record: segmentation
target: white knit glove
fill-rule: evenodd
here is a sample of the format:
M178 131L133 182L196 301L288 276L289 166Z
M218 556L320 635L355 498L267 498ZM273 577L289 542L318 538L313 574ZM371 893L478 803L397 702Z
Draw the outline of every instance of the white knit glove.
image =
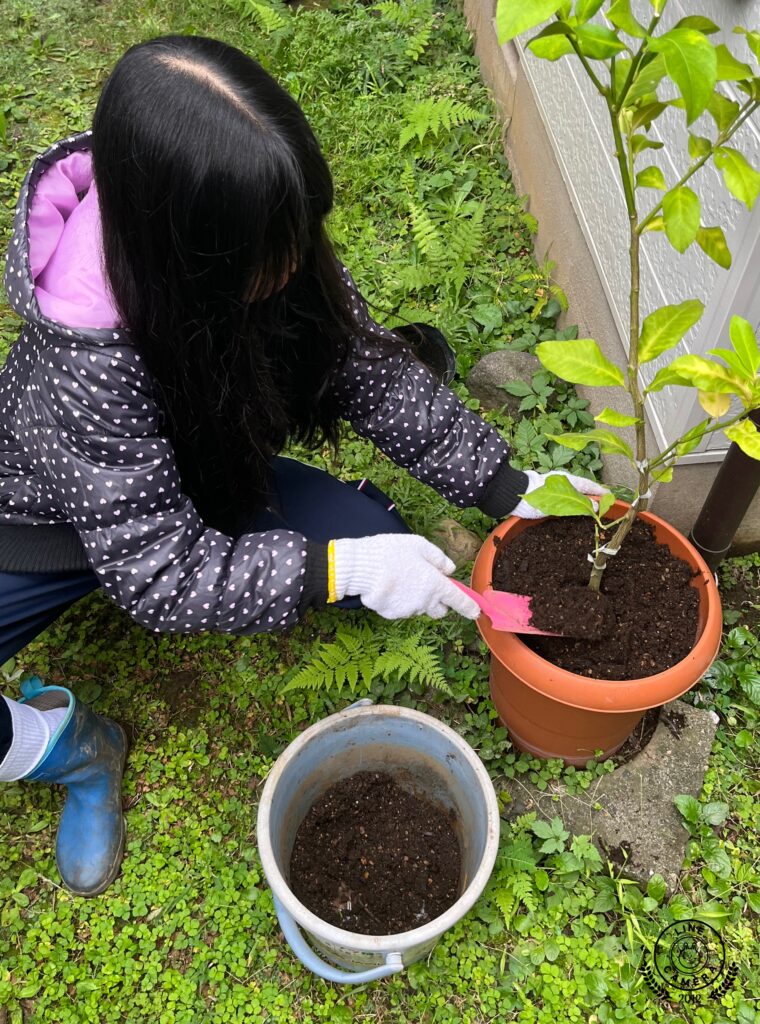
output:
M608 489L594 481L558 470L544 474L531 470L525 470L529 482L525 494L529 494L545 484L546 477L559 475L564 476L575 489L583 494L597 496L608 493ZM522 498L510 514L523 519L536 519L544 517L544 513ZM598 503L593 502L595 509Z
M436 546L420 536L403 534L383 534L354 539L350 538L333 540L336 598L340 599L348 595L358 595L365 606L387 619L400 619L423 614L438 619L452 609L468 619L476 619L480 613L478 605L461 591L447 578L455 569L454 563Z

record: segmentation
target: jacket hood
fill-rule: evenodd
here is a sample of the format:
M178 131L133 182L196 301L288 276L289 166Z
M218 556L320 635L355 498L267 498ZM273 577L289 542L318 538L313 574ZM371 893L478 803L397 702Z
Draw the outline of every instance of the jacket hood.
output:
M23 183L16 210L5 270L5 286L11 306L22 319L49 332L98 343L112 341L119 323L107 288L103 269L99 214L92 176L90 154L91 130L54 144L35 159Z

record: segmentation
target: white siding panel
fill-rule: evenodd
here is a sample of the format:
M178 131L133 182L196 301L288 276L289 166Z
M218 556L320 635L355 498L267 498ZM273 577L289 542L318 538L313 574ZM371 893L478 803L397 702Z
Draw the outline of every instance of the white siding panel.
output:
M538 60L521 46L521 56L527 77L546 126L623 342L626 337L628 292L627 219L621 186L617 183L613 143L605 105L573 57L552 63ZM726 192L718 171L712 165L701 170L692 182L703 203L702 223L723 226L735 262L727 272L708 259L695 244L681 257L672 250L664 236L649 232L644 239L642 259L642 315L661 305L693 297L702 299L707 307L704 318L682 343L681 351L703 352L726 340L729 317L735 313L760 320L757 239L760 234L760 202L752 215ZM676 151L647 151L637 160L637 169L658 162L669 184L675 183L688 165L684 112L674 108L662 115L654 134ZM746 43L730 31L733 26L760 27L760 0L701 0L699 10L727 29L712 40L723 39L740 60L745 57ZM699 416L688 394L669 389L650 398L653 425L661 443L673 438ZM755 166L760 166L760 124L745 124L733 142ZM716 129L709 115L704 115L689 130L713 138ZM690 5L671 0L667 12L670 23L695 9ZM660 194L651 189L638 191L640 210L655 204ZM645 369L648 380L659 367L657 360ZM643 19L652 7L636 0ZM723 85L727 96L737 97L730 82Z

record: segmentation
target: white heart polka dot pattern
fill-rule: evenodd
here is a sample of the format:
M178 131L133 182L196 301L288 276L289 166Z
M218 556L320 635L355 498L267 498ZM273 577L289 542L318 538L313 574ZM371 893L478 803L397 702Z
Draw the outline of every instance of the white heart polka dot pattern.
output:
M466 409L453 391L440 385L429 370L396 344L395 350L381 343L394 340L393 333L375 322L348 271L344 268L343 273L352 298L353 312L369 336L378 338L378 343L361 342L355 348L338 381L338 394L343 412L357 433L369 439L396 463L456 505L466 508L480 504L486 490L502 466L508 466L509 447L499 434L480 417Z
M126 330L81 328L42 317L35 295L28 253L27 226L30 200L40 176L57 160L90 146L89 132L57 143L35 161L23 185L15 217L5 277L9 300L26 323L0 375L0 524L49 526L68 531L80 556L81 547L108 595L146 627L161 632L223 631L243 634L292 626L299 617L299 604L312 604L317 562L326 556L296 533L280 530L233 539L205 526L182 488L171 445L160 433L160 417L147 371ZM483 420L464 409L458 398L397 343L389 349L380 342L394 339L392 333L374 323L348 271L344 270L356 317L365 329L337 380L338 397L345 417L393 460L459 506L477 505L507 467L507 444Z

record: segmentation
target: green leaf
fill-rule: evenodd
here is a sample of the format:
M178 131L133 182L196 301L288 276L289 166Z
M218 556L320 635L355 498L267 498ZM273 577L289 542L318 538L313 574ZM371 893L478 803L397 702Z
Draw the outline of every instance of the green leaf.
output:
M607 492L599 496L597 514L599 518L603 518L615 502L616 498L612 492Z
M689 136L688 149L689 155L692 160L696 160L709 153L712 145L709 139L699 136L694 135L690 133Z
M606 407L598 414L594 418L597 422L601 422L613 426L620 427L633 426L641 421L636 417L620 413L607 407Z
M644 188L653 188L665 191L667 187L662 170L656 166L649 166L638 172L636 176L636 186Z
M651 876L647 884L647 895L658 903L661 903L665 896L667 891L665 881L662 875L656 873Z
M689 15L679 20L673 28L691 28L708 35L720 31L719 26L709 18L699 15Z
M664 218L660 215L656 215L647 223L643 229L643 232L658 231L664 231Z
M760 366L760 350L757 339L750 323L742 317L736 315L731 318L729 331L731 340L735 351L741 363L746 369L749 380L753 380Z
M753 72L749 65L736 59L724 44L720 44L716 46L717 65L717 77L718 81L744 81L753 78Z
M576 491L564 476L547 476L545 484L524 496L525 500L531 505L546 515L564 516L581 515L592 515L594 510L590 499ZM539 828L549 829L548 823L543 822L535 822L532 829L539 837L546 838L552 834L550 830L545 836Z
M728 803L721 801L713 801L701 806L701 819L712 826L718 826L724 824L729 812L729 807Z
M536 36L530 40L527 46L538 58L554 61L561 57L574 52L568 37L572 30L570 26L563 22L554 22L545 28Z
M646 34L646 29L636 19L632 14L630 6L630 0L614 0L606 16L611 23L624 32L635 38L645 38Z
M696 194L688 186L681 186L667 193L663 200L663 216L666 234L670 242L678 252L683 253L695 239L700 225L700 201Z
M630 124L631 130L636 130L642 126L648 131L651 125L670 104L658 101L654 101L632 109L626 108L630 118Z
M730 100L715 90L709 101L707 109L715 121L718 129L721 132L725 131L733 122L736 118L740 109L738 103Z
M518 870L532 870L538 862L538 856L534 850L532 843L529 837L523 836L506 845L501 853L500 857L504 862L509 864Z
M749 47L757 60L760 61L760 32L745 29L741 27L736 27L733 31L737 34L743 34Z
M547 341L539 343L536 347L536 354L543 365L558 376L572 383L593 386L625 386L623 372L603 355L597 343L592 339L576 339L569 341Z
M760 174L751 166L740 152L730 147L721 147L716 150L714 161L723 176L724 183L728 191L751 210L760 191Z
M724 269L729 269L733 260L725 238L722 228L718 226L708 227L700 226L697 232L696 239L697 243L707 256Z
M663 55L668 76L674 81L684 101L687 117L687 124L691 124L706 108L712 94L717 78L717 57L714 47L701 32L690 28L676 28L649 42L651 49Z
M575 451L582 451L593 442L593 431L576 433L570 432L559 435L549 434L545 435L548 439L560 444Z
M669 365L661 369L655 376L650 384L645 388L645 393L651 393L659 391L668 386L690 386L690 381L685 377L673 370Z
M630 147L635 159L643 150L652 149L657 150L663 148L664 143L650 139L645 135L638 135L630 136Z
M751 80L739 82L737 84L737 88L748 95L755 103L760 102L760 76L754 76Z
M731 403L731 398L730 394L698 391L698 401L703 410L712 418L718 419L726 414L729 410Z
M685 920L693 918L694 914L694 907L686 895L681 893L678 893L673 896L668 905L668 909L674 920Z
M707 923L718 929L722 928L730 914L730 910L725 906L713 900L694 908L694 917Z
M532 828L533 833L538 837L542 839L550 838L554 836L554 832L551 824L543 819L539 819L533 823ZM552 480L557 478L548 478Z
M676 358L671 364L670 369L678 375L684 378L690 386L695 387L703 391L734 394L751 399L751 393L745 381L739 376L720 364L701 356L690 354Z
M499 0L496 12L496 23L499 44L503 44L524 32L534 28L550 18L556 13L560 6L559 0Z
M723 432L731 441L737 444L742 451L750 457L754 459L760 460L760 434L754 424L749 419L744 419L739 422L727 427Z
M602 6L605 0L577 0L574 15L580 22L585 22L591 19L599 10Z
M664 468L652 472L653 479L657 482L664 482L668 483L672 481L673 475L673 465L669 465Z
M605 454L622 454L633 460L633 455L629 446L620 438L610 431L602 429L596 429L581 433L568 433L560 435L546 434L549 439L579 452L593 442L598 443Z
M609 989L607 980L603 971L597 968L586 972L583 976L583 980L588 996L593 1003L600 1003L607 996Z
M709 354L717 356L721 359L742 379L751 383L754 382L754 373L750 374L747 368L733 349L714 348L709 350Z
M691 824L695 824L699 821L700 807L698 802L693 796L687 795L679 795L674 798L674 803L685 820Z
M749 730L743 729L737 733L734 739L735 745L741 749L746 749L754 745L754 736Z
M654 311L643 322L638 348L640 364L650 361L680 342L684 336L700 319L704 310L704 304L699 300L689 299L677 305L667 305Z
M656 90L659 83L666 76L666 68L664 59L661 54L656 54L649 52L643 59L625 98L625 106L629 106L650 97ZM618 64L624 64L620 60Z
M590 59L605 60L625 50L625 44L620 41L615 33L605 26L596 24L589 24L576 28L575 32L579 46L583 54Z
M692 428L683 435L676 447L676 454L679 458L693 451L700 443L708 425L708 421L706 420Z
M754 913L760 915L760 892L756 893L749 893L747 896L747 902Z
M549 883L549 875L544 869L538 869L534 875L534 882L537 889L542 892L547 890Z

